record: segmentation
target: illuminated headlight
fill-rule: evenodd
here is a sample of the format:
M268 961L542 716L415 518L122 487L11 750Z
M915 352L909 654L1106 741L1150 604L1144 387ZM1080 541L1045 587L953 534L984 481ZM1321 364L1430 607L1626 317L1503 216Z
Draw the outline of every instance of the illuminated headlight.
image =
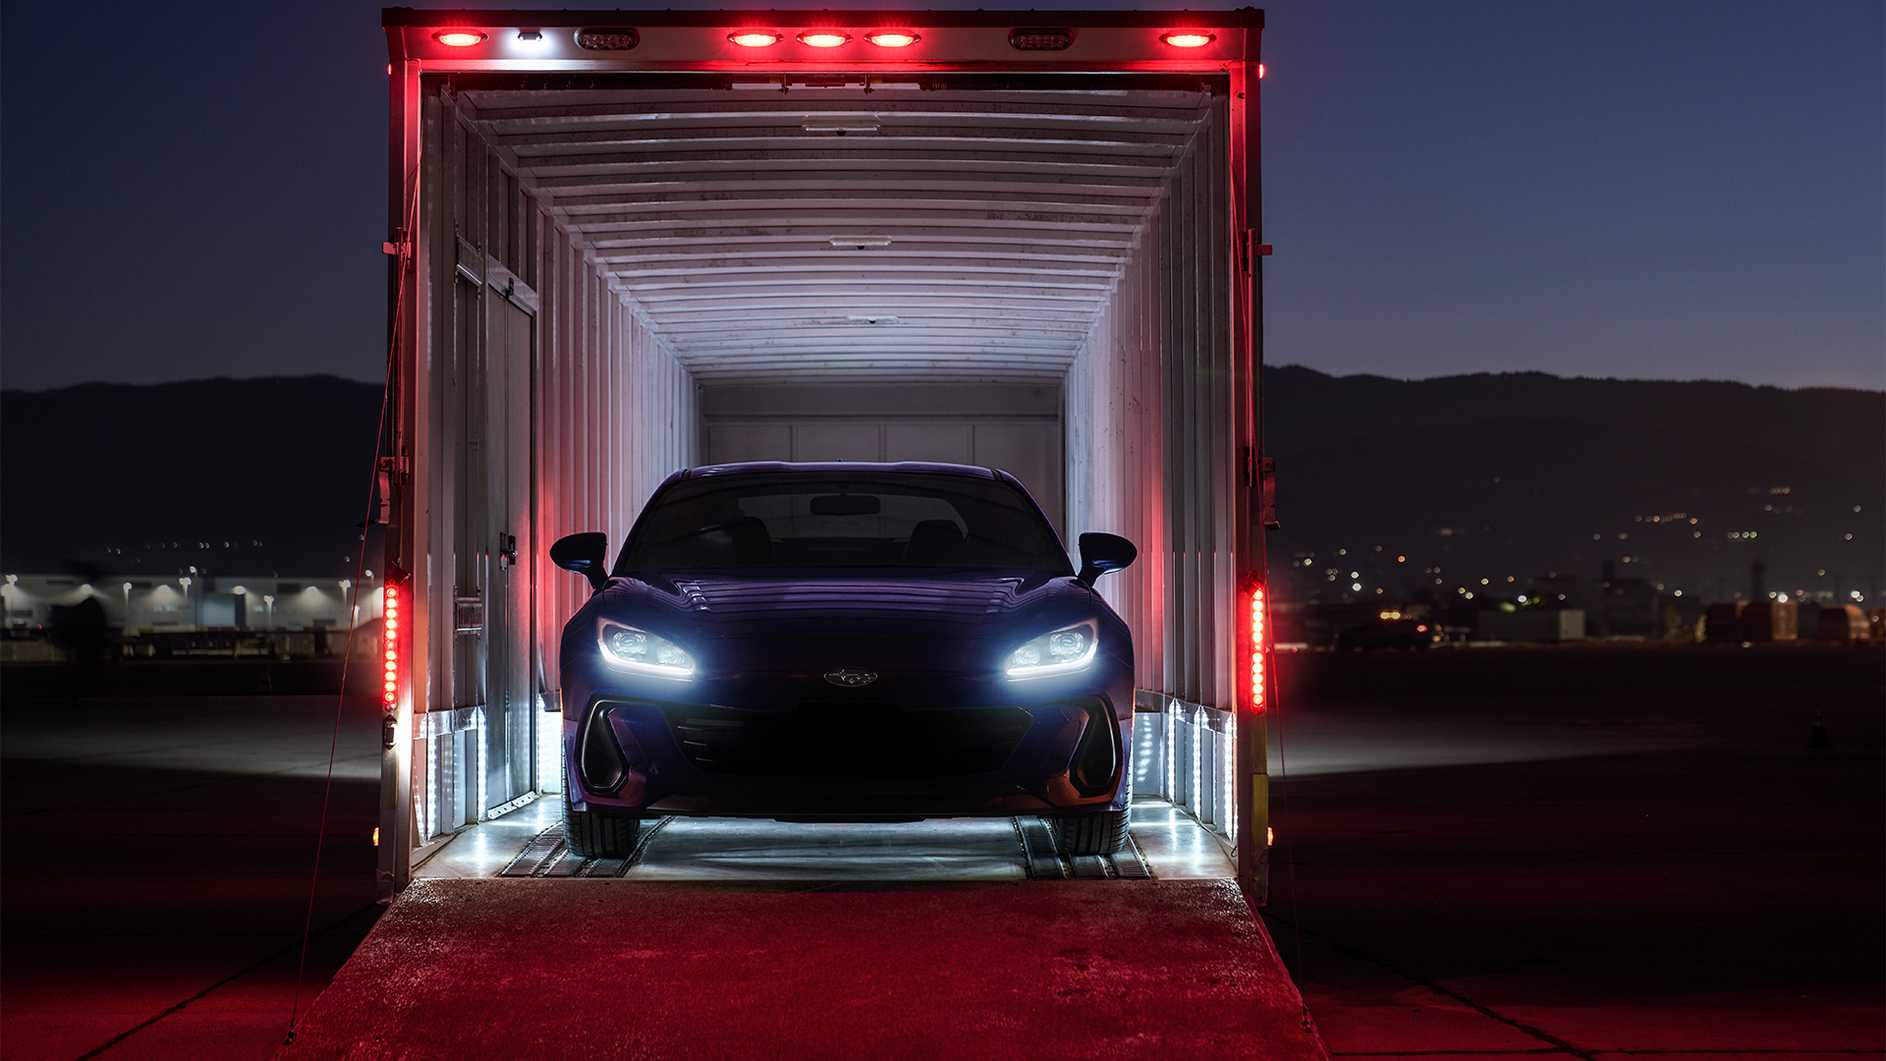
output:
M1091 664L1097 653L1097 623L1091 619L1053 631L1024 643L1009 654L1005 664L1005 674L1012 680L1063 674L1083 669Z
M613 666L656 676L677 679L691 679L695 670L695 662L685 650L660 636L607 619L599 623L598 639L603 658Z

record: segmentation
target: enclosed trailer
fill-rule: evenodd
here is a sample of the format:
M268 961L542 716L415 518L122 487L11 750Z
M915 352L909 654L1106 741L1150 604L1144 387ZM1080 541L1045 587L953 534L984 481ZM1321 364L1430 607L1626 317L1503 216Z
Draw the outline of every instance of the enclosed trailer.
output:
M1258 118L1260 12L437 12L390 9L384 19L390 55L389 298L391 421L381 475L386 516L382 890L405 886L416 849L561 785L557 634L588 588L547 561L547 544L566 533L601 529L619 543L650 492L675 468L740 460L939 460L1006 468L1028 487L1068 541L1090 529L1122 533L1140 545L1140 562L1102 586L1136 641L1135 789L1169 798L1222 836L1249 894L1263 900L1269 827L1264 714L1275 693L1265 612Z

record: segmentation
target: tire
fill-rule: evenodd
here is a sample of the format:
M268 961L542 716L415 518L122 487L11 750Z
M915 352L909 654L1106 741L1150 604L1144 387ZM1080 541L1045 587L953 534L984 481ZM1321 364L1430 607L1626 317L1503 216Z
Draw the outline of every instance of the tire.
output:
M564 795L565 841L572 853L584 858L627 858L632 854L640 832L641 818L637 815L598 808L582 811L575 810L570 802L567 790Z
M1127 845L1130 814L1128 810L1109 810L1100 812L1052 817L1048 819L1062 854L1074 856L1114 854L1125 849Z

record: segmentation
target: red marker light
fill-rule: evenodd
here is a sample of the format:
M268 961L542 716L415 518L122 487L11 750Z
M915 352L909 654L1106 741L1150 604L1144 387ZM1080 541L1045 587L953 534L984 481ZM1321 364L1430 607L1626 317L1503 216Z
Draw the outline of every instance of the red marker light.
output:
M1250 602L1249 685L1249 703L1252 714L1265 711L1267 696L1266 651L1266 598L1263 586L1253 587Z
M900 48L907 47L916 43L921 39L919 35L913 32L891 31L866 33L866 40L876 46L888 48Z
M443 30L434 34L434 39L444 46L457 48L470 47L480 44L486 39L487 35L480 31L454 29L452 30Z
M384 662L383 703L389 712L398 706L399 651L398 623L399 609L399 589L390 583L383 586L383 646Z
M1171 46L1181 48L1197 48L1205 46L1215 41L1215 34L1203 31L1173 31L1161 34L1161 40Z
M763 31L741 31L729 35L728 40L738 46L750 48L760 48L769 47L779 42L782 38L781 34Z
M1257 67L1257 76L1259 80L1263 80L1266 75L1266 65L1260 62Z
M827 30L812 30L800 33L797 38L799 42L808 46L818 48L833 48L848 43L851 39L849 34L837 31Z

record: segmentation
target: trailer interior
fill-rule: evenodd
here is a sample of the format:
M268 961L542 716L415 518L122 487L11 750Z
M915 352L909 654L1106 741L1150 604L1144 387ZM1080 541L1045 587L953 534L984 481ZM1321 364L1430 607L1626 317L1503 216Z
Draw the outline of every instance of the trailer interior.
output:
M1025 483L1068 542L1093 529L1126 535L1141 559L1101 587L1135 634L1135 857L1083 865L1032 845L1029 823L944 822L831 830L766 822L680 822L650 846L640 874L686 879L692 867L791 864L802 876L891 876L950 854L967 878L1235 876L1253 902L1264 901L1268 826L1263 712L1271 689L1264 618L1259 412L1257 109L1259 13L416 12L386 13L391 110L388 261L394 421L382 467L389 521L381 887L390 896L431 867L494 876L625 876L638 867L585 864L557 853L561 722L555 678L557 633L589 588L546 560L548 543L567 533L601 529L618 545L656 484L682 466L750 460L943 460L1007 469Z

